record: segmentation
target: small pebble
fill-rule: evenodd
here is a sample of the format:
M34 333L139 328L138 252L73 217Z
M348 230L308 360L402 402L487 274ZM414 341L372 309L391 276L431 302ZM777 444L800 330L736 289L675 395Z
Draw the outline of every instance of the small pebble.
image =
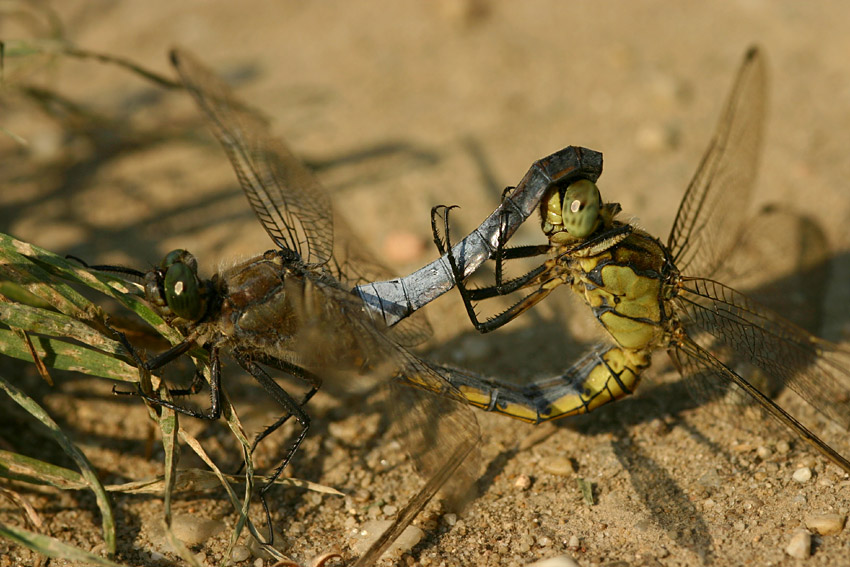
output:
M261 545L255 538L252 537L248 539L247 545L252 555L257 558L254 562L254 566L258 565L262 567L264 560L273 560L273 557L270 552ZM284 537L276 528L274 531L274 541L284 541ZM266 539L268 535L268 526L266 526L260 530L261 535Z
M398 509L397 506L393 505L385 505L382 509L383 514L386 516L393 516L397 513Z
M181 541L190 546L201 544L224 529L225 525L222 521L212 520L187 514L175 514L172 519L172 530L175 536Z
M264 567L264 562L262 558L258 558L253 562L254 567Z
M528 475L520 474L516 479L514 485L517 488L523 491L527 490L531 487L532 483L531 479Z
M444 523L448 526L454 526L457 522L457 514L453 513L448 513L444 515L443 515L442 519Z
M790 450L790 444L786 441L783 440L776 443L775 448L776 452L783 455L788 453Z
M527 565L526 567L580 567L578 563L571 557L566 555L559 556L543 559Z
M249 559L251 554L249 548L243 545L235 545L232 550L231 557L232 562L238 563Z
M757 455L760 459L765 460L771 457L772 453L769 447L763 446L759 446L756 451Z
M580 547L580 542L579 538L575 535L573 535L569 538L567 546L568 548L577 549Z
M357 531L353 539L352 550L358 555L364 553L381 535L393 522L388 520L381 521L369 521L364 523ZM412 525L407 527L385 553L382 557L397 556L412 549L424 537L425 533L422 529Z
M809 557L811 553L811 533L804 530L799 530L792 536L788 545L785 549L785 552L792 557L799 559L805 559Z
M801 467L794 472L792 476L793 480L799 483L804 483L809 481L812 477L812 470L808 467Z
M568 459L563 457L551 457L540 460L539 465L544 471L557 476L571 476L575 473L572 462Z
M839 533L843 530L846 520L846 516L838 514L822 514L818 515L810 515L805 518L805 525L811 531L820 535L834 535Z

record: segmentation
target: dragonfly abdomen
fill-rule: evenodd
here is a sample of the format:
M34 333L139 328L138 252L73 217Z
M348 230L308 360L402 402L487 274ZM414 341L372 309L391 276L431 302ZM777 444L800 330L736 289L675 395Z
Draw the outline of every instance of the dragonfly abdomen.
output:
M520 385L498 380L482 380L476 376L474 380L466 380L464 373L457 371L452 374L452 383L469 403L479 408L531 423L537 423L589 412L603 405L620 399L632 393L638 385L642 372L651 364L651 350L627 349L612 345L598 347L583 357L563 374L558 377L535 381L525 385Z

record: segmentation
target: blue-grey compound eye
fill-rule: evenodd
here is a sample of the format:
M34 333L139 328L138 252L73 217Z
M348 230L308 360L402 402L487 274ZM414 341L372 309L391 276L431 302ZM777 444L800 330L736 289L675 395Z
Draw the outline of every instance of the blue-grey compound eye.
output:
M198 279L195 270L186 264L179 261L169 266L165 275L164 286L167 305L174 314L189 321L197 321L203 314L203 303L200 292Z
M582 179L569 185L565 192L561 207L564 229L572 235L579 238L587 237L595 231L599 224L599 213L601 206L601 198L598 188L592 181Z

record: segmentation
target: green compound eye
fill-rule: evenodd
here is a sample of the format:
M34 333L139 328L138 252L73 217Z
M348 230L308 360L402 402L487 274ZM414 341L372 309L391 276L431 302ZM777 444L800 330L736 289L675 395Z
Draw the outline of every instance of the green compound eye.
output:
M565 230L573 236L580 238L587 237L595 231L599 224L599 213L601 206L601 197L597 186L589 180L580 180L569 185L565 192L562 202L561 213Z
M195 270L191 266L179 261L171 263L166 272L164 283L165 294L167 305L175 315L190 321L197 321L203 313L203 303L199 288L199 284Z
M193 255L187 251L182 249L177 249L168 253L161 262L160 265L161 269L166 270L175 264L179 263L187 265L192 271L197 271L197 262Z

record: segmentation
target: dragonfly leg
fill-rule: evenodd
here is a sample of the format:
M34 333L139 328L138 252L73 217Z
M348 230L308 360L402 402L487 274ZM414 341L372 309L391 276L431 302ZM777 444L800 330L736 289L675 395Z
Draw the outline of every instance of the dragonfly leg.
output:
M545 286L541 279L548 269L547 265L541 265L522 276L507 282L497 281L496 285L482 288L470 289L463 283L463 276L452 251L449 233L448 215L452 207L443 207L445 239L445 247L438 233L436 219L440 207L433 207L432 212L432 228L434 232L434 240L442 254L446 255L453 273L453 277L463 300L469 319L478 331L484 333L489 332L504 325L535 304L548 294L554 286ZM541 285L507 310L484 321L480 321L475 311L474 302L500 295L504 295L538 283ZM527 246L511 249L505 249L501 234L497 255L502 259L510 259L535 256L548 251L549 245Z
M314 387L305 395L305 399L300 405L252 359L237 350L233 350L233 357L242 367L254 377L272 398L285 408L287 414L279 419L276 423L264 430L252 446L252 450L260 440L278 428L291 417L295 417L302 429L294 440L281 462L258 492L266 515L266 519L269 530L269 538L267 542L260 542L272 546L274 537L272 526L270 510L266 498L266 494L274 484L290 461L305 438L310 426L310 418L301 406L313 396L322 382L318 377L300 368L280 360L269 357L263 357L262 362L276 361L284 370L306 379L312 383Z
M260 355L252 355L253 359L273 368L280 370L290 375L304 380L310 385L310 389L305 393L301 400L297 404L300 408L304 407L318 391L322 384L322 379L317 375L298 366L277 358ZM263 439L281 427L294 414L290 412L281 417L273 424L265 428L262 432L257 435L252 444L251 449L251 453Z
M153 405L167 408L188 416L213 421L219 419L221 415L221 395L220 362L218 348L213 348L210 352L210 408L205 412L182 406L175 403L145 394L137 384L137 391L121 391L113 387L113 394L120 395L138 396ZM137 350L129 341L123 333L107 325L124 347L131 355L138 367L150 372L164 366L184 354L195 345L194 341L185 340L148 361L143 360ZM188 389L168 389L169 394L180 396L196 393L203 381L202 375L196 371L193 381Z

